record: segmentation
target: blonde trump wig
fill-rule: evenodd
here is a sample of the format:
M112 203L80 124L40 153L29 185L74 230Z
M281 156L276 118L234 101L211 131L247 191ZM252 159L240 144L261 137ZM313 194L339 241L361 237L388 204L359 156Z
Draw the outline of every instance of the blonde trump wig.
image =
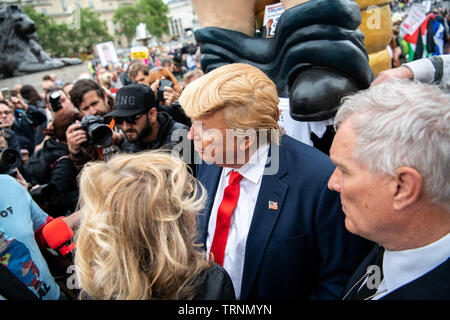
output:
M203 188L188 171L183 161L159 150L141 153L117 155L108 162L96 162L87 164L82 171L80 177L80 208L84 214L76 238L77 248L75 256L79 282L83 293L94 299L191 299L194 295L195 279L198 274L209 266L204 254L199 251L194 243L196 235L196 215L203 207L206 195Z
M198 118L209 115L218 110L224 108L227 125L230 129L238 129L246 131L253 129L257 131L267 130L269 140L278 142L281 135L281 130L278 124L279 114L279 100L275 84L259 69L250 65L241 63L235 63L220 67L199 78L184 89L179 99L180 104L189 118Z

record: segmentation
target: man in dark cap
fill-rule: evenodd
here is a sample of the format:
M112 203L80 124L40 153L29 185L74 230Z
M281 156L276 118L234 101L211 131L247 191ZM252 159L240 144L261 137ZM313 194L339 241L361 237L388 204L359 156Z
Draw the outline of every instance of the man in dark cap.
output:
M177 79L179 82L183 82L183 77L187 72L188 71L186 67L184 66L182 57L179 55L175 55L173 58L173 66L172 70L170 70Z
M187 135L189 128L186 126L173 120L168 113L161 111L157 112L156 105L155 95L149 86L138 84L132 84L119 89L116 94L115 110L107 114L106 117L113 117L118 128L122 130L126 138L120 147L123 151L131 153L147 150L150 150L163 148L171 150Z

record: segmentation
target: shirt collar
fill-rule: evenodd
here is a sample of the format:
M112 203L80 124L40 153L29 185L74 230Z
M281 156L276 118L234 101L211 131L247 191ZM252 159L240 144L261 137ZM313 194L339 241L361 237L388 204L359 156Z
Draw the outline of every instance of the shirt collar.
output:
M424 247L409 250L395 251L385 250L383 261L383 274L387 289L390 292L422 276L447 260L450 255L450 233L440 239Z
M224 169L224 173L227 178L232 170L234 170L240 173L243 177L256 184L258 184L263 175L265 167L267 160L269 148L269 144L261 145L251 157L249 161L239 169L235 169L226 167Z

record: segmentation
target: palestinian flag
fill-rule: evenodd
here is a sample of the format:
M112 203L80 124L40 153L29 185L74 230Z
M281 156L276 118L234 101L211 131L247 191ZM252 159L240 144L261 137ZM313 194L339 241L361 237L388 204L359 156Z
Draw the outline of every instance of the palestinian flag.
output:
M443 54L444 50L444 26L440 22L436 20L434 14L430 13L426 19L416 31L412 35L408 34L404 35L404 39L408 44L409 61L412 61L428 57L434 55L439 55Z

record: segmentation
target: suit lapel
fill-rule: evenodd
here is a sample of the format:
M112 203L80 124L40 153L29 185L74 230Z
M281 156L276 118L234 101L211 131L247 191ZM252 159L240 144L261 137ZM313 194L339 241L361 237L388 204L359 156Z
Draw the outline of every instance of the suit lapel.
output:
M260 264L273 230L280 214L283 208L283 203L288 189L288 185L279 179L287 173L287 168L285 162L285 157L282 155L284 150L280 145L279 149L279 167L276 175L264 175L261 185L247 239L241 290L240 299L246 299L249 293L256 276ZM272 147L269 152L269 157L272 151Z
M207 199L205 206L198 218L199 236L199 243L204 246L206 245L206 241L210 216L216 193L222 169L221 167L215 165L211 165L201 164L203 170L199 170L200 166L197 168L198 172L197 179L201 181L205 188L208 192Z
M360 286L361 279L367 272L367 267L373 263L377 254L380 249L380 245L376 244L372 250L367 256L361 263L350 278L347 283L347 285L343 292L342 300L347 300L351 299L355 295L358 290L358 282Z

